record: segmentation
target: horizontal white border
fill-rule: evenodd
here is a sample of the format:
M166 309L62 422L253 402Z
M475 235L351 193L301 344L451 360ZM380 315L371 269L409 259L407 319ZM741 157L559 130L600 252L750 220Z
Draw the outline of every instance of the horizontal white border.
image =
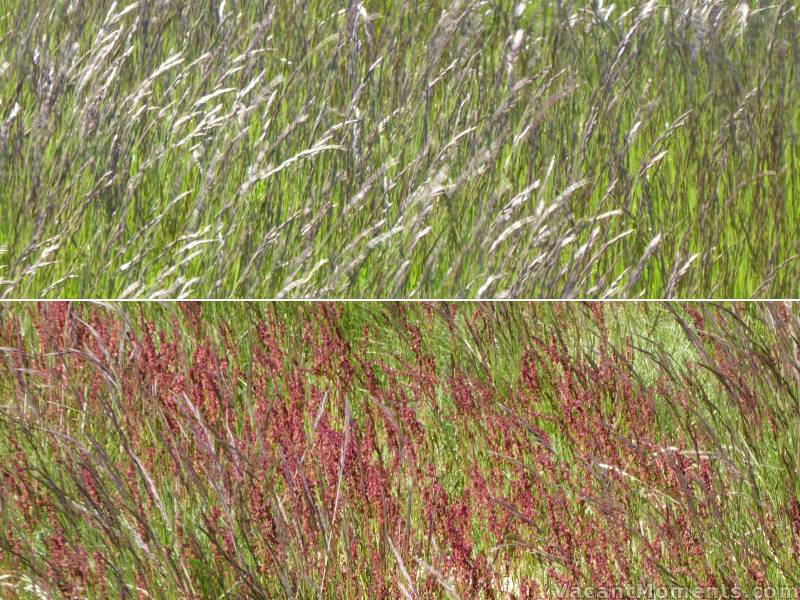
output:
M428 298L424 299L410 298L319 298L263 299L253 298L241 299L219 298L172 298L168 299L98 298L23 299L9 298L0 300L0 305L7 303L41 303L64 302L111 303L165 303L188 302L243 303L307 303L311 302L334 303L434 303L438 302L457 303L618 303L767 303L785 302L789 303L800 302L800 299L790 298L681 298L659 299L648 298L634 299L627 298L613 299L571 298L567 299L549 298L536 299L512 298Z

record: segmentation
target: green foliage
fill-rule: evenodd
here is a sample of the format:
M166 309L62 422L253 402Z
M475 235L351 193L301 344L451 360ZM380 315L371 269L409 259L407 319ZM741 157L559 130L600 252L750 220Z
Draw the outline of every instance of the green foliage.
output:
M140 593L156 598L254 597L500 597L551 598L560 586L630 584L737 589L747 598L763 585L796 587L800 550L798 352L798 308L780 304L577 304L229 303L19 304L0 306L0 590L15 597L115 597Z
M792 2L758 3L686 0L605 3L503 2L302 2L33 2L10 0L0 10L0 295L7 297L546 297L582 296L713 297L794 296L800 268L797 263L799 180L798 15Z

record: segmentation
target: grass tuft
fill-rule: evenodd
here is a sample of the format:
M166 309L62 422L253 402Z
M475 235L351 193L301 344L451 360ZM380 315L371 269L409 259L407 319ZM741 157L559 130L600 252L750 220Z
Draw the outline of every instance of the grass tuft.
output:
M6 0L0 10L0 297L384 297L791 297L797 293L800 160L798 156L800 26L795 3L714 0L620 1L616 3L439 1L290 2L53 2Z

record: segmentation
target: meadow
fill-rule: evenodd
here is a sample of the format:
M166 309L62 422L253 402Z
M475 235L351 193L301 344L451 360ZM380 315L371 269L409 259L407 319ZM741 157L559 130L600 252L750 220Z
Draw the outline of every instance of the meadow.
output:
M415 0L220 2L72 0L5 0L0 7L0 298L340 297L401 298L795 297L798 293L800 66L800 23L793 0L633 0L577 2L569 0Z
M88 303L3 304L0 313L0 598L556 598L595 586L652 586L659 590L702 590L700 598L796 597L800 576L800 385L800 309L788 304L217 304L93 304Z

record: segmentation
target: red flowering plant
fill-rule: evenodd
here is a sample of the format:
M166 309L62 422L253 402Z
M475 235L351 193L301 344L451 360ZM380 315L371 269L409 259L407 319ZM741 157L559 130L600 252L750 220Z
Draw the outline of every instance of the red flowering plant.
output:
M797 482L800 318L793 305L472 304L110 305L55 303L0 307L0 595L80 598L133 597L151 598L270 597L545 598L582 587L659 586L737 590L747 595L767 586L796 587L800 542L800 487Z

